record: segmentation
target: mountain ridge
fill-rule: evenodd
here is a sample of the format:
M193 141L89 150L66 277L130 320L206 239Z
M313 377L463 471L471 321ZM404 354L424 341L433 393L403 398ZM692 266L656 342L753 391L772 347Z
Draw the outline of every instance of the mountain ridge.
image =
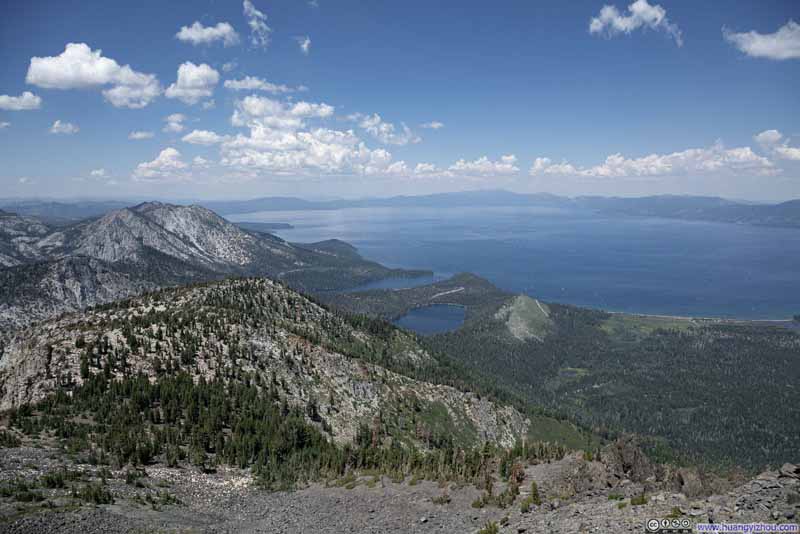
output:
M281 279L298 289L309 290L341 289L392 276L414 276L428 272L387 268L362 258L354 248L341 242L326 242L304 245L292 244L271 234L242 229L202 206L181 206L157 202L148 202L106 213L100 217L58 227L48 226L31 217L14 215L0 217L0 261L5 268L0 270L4 282L5 298L0 303L0 326L19 325L47 317L45 309L59 313L135 294L145 289L234 276L260 275Z

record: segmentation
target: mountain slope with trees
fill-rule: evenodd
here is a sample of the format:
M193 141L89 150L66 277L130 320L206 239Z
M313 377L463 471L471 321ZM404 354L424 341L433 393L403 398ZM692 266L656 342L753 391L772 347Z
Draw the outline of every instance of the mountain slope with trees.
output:
M531 403L569 417L607 437L626 431L652 437L655 454L666 454L718 466L742 466L757 468L792 460L800 446L796 429L800 427L800 336L792 322L758 322L660 317L619 314L553 303L532 306L539 301L527 302L527 309L542 312L529 317L524 328L509 319L520 297L503 292L475 275L460 275L441 282L402 291L378 290L325 296L326 302L341 309L395 319L414 307L443 303L466 306L465 324L453 332L419 338L422 346L447 355L476 372L480 372ZM518 336L519 331L532 332L534 336Z

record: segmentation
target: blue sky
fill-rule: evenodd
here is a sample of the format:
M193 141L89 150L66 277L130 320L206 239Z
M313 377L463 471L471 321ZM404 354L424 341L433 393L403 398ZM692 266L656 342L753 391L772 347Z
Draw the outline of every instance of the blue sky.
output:
M169 2L142 1L136 3L77 1L5 2L0 27L0 196L222 198L280 195L346 197L494 188L578 195L710 194L757 200L800 198L800 26L800 4L792 1L694 2L560 2L383 2L272 0Z

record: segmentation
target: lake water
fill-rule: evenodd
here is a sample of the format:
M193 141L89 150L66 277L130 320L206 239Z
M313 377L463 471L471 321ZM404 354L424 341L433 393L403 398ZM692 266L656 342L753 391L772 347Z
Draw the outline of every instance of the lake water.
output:
M463 323L465 315L464 307L444 304L437 304L413 309L399 319L395 321L396 325L413 331L421 335L430 335L447 332L457 329Z
M754 318L786 318L800 312L800 231L794 229L660 219L613 217L547 208L495 207L489 208L367 208L324 211L283 211L229 216L232 221L288 222L296 228L276 232L279 236L294 242L310 242L337 237L356 246L363 256L392 267L432 269L439 278L463 271L473 272L510 291L527 293L540 299L618 311L661 314ZM410 284L400 280L379 283L377 287L396 287Z

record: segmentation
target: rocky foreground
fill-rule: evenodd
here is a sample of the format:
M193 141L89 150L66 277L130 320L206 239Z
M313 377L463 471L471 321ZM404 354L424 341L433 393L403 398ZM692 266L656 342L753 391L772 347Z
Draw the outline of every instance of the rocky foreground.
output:
M800 512L800 467L789 464L741 484L709 479L690 469L671 470L649 464L641 454L622 443L606 449L601 461L576 453L557 461L527 465L517 476L521 489L514 502L503 507L493 504L480 504L487 487L431 481L396 480L370 473L310 485L297 491L270 493L257 487L248 471L224 468L205 474L191 468L168 468L161 466L118 470L68 462L60 451L44 448L16 447L2 449L0 463L0 531L11 533L211 532L230 533L469 533L480 532L537 533L642 532L647 519L669 517L692 522L752 522L795 523ZM531 496L531 483L535 481L542 504L536 504ZM706 497L711 486L723 487L727 482L732 488ZM499 494L508 487L497 478L492 493ZM62 483L51 474L63 472Z

